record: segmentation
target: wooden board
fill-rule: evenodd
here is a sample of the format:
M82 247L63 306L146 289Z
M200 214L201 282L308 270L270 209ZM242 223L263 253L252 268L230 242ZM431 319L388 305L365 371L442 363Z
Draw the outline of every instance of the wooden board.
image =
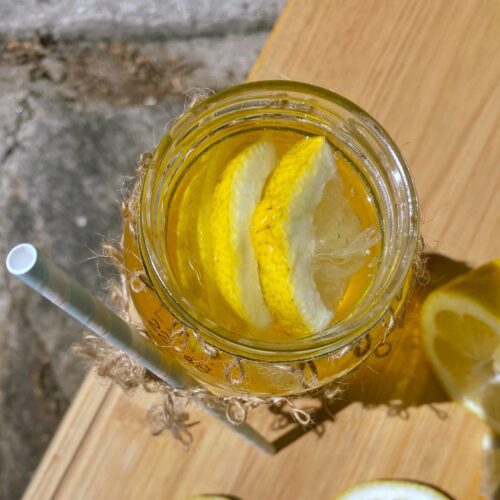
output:
M25 499L179 499L191 494L215 492L235 495L242 499L332 499L336 493L360 481L382 477L418 479L438 486L458 499L479 499L482 423L447 399L437 384L420 349L415 311L388 359L374 358L349 378L347 390L332 409L335 417L318 416L318 427L302 436L292 425L285 428L290 443L274 457L264 456L210 417L199 415L203 422L194 428L195 442L189 453L168 437L151 437L144 421L151 395L137 394L131 398L88 375L25 494ZM251 74L249 79L288 78L323 85L355 101L382 122L403 151L414 174L422 207L422 229L429 247L475 266L500 255L499 221L500 207L500 62L500 3L496 0L420 0L416 1L364 0L293 0L286 6ZM454 262L434 259L434 277L445 279L453 274ZM271 436L269 415L258 415L256 425Z

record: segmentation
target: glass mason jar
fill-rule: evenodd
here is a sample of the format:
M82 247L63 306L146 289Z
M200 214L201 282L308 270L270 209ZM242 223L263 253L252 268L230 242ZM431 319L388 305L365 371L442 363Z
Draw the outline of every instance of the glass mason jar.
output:
M263 396L301 394L327 385L349 372L381 345L397 323L413 279L413 264L419 241L417 197L410 174L400 151L382 127L364 111L347 99L322 88L292 81L262 81L236 86L206 98L181 115L166 132L146 169L136 209L136 219L125 225L123 258L129 281L130 295L148 336L167 357L174 357L192 375L217 393L248 394ZM306 135L324 136L333 148L338 149L353 162L374 198L382 234L380 262L370 287L349 313L321 332L302 338L287 338L279 341L250 338L238 335L200 313L181 292L169 261L166 237L166 226L173 197L180 181L193 166L194 159L229 135L267 127L276 127Z

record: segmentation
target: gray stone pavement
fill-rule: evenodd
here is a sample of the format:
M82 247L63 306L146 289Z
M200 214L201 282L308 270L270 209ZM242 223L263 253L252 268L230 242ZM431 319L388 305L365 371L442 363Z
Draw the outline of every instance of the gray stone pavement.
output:
M79 280L105 300L104 283L110 272L97 257L102 239L116 236L121 229L118 208L123 179L132 174L138 154L151 149L163 132L168 121L182 110L185 99L184 91L193 87L220 88L243 81L284 1L131 1L125 2L81 0L0 2L0 214L0 406L0 499L10 500L20 497L83 377L85 367L69 353L70 346L78 339L82 328L5 273L3 262L10 246L26 240L34 243Z
M90 39L123 38L127 39L136 38L143 40L179 38L191 38L195 36L218 36L228 33L246 33L269 29L283 4L285 0L79 0L1 0L0 5L0 35L30 36L34 30L46 31L55 35L73 39L78 38Z

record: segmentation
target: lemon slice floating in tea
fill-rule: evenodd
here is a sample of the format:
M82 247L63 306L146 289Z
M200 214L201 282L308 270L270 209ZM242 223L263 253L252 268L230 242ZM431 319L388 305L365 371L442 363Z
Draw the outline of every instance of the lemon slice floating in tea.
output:
M313 223L313 216L322 196L325 185L332 179L336 171L334 156L328 143L324 137L315 137L301 140L289 149L282 158L270 177L262 199L257 206L252 223L252 238L259 267L260 280L266 304L279 322L286 327L288 332L295 336L301 336L324 329L331 322L334 312L323 303L313 277L313 258L315 247L315 237Z
M450 500L450 497L442 493L438 490L430 486L412 481L404 480L376 480L359 484L349 489L333 500Z
M199 215L197 211L192 208L195 204L203 185L204 181L203 171L200 171L195 174L184 192L179 209L179 218L177 228L177 252L184 257L178 260L180 284L187 289L192 289L196 284L201 282L201 278L196 268L190 260L190 256L194 255L198 250L199 241L197 231L193 231L193 227L197 229Z
M258 328L265 328L271 321L271 316L265 304L260 285L257 263L251 240L250 227L253 213L262 193L267 177L277 162L276 150L271 142L262 140L248 147L234 158L225 169L213 195L210 223L214 258L214 274L220 292L236 313L251 324Z
M244 334L261 336L264 331L272 337L282 339L283 335L302 336L319 331L330 324L335 309L341 317L365 291L370 278L368 266L371 248L380 238L380 232L375 229L376 221L363 215L371 202L359 180L353 177L352 166L340 152L334 154L325 137L301 138L287 144L267 133L235 151L234 142L224 143L202 159L181 193L176 230L175 246L179 284L187 293L188 298L208 315L213 313L224 319L230 328ZM236 315L246 323L239 324Z
M492 262L460 276L429 294L424 303L421 316L424 347L438 376L449 394L487 422L495 431L500 432L500 258Z

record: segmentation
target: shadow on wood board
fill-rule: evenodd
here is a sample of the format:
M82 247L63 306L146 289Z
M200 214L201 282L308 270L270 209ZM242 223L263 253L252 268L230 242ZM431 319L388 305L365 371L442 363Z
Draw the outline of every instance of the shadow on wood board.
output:
M306 405L313 408L313 424L305 428L295 422L291 414L283 408L275 406L270 409L274 416L271 421L271 430L284 432L274 442L278 452L308 432L314 432L320 436L325 432L325 424L335 420L336 415L351 404L359 403L368 408L383 406L387 408L388 415L395 418L410 419L409 408L427 405L436 413L437 418L446 419L448 415L436 405L449 400L435 377L422 349L420 338L421 334L419 318L422 302L432 290L468 270L467 265L439 254L427 254L427 267L430 274L429 284L423 286L419 285L415 290L413 298L406 311L403 326L395 330L391 335L391 351L388 356L380 357L373 355L359 367L341 380L342 393L329 403L319 400L307 400Z

